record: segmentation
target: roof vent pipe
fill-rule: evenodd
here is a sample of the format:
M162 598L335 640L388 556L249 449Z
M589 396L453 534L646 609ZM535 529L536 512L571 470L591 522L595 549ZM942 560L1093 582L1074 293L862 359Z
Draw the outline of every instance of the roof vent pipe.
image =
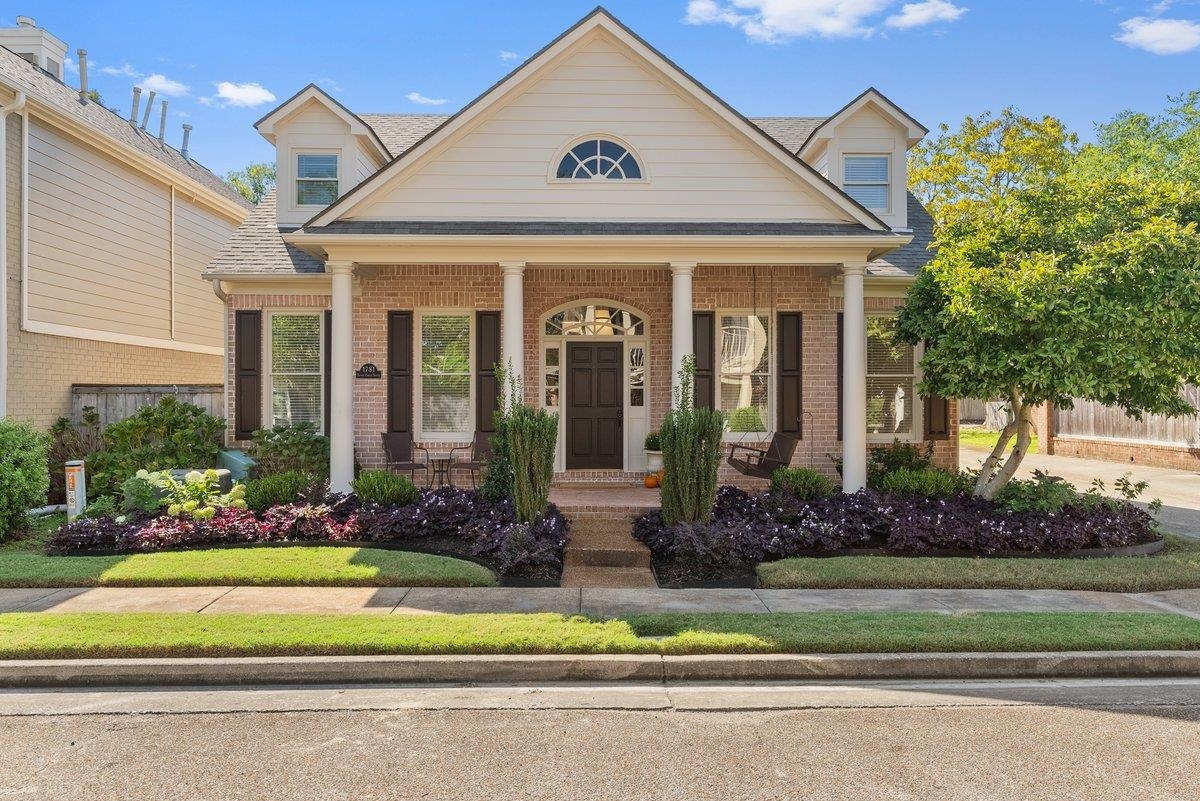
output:
M81 48L77 50L77 54L80 77L79 99L81 103L87 103L89 99L87 65L87 55L86 50Z
M152 109L156 95L156 91L151 90L148 96L147 102L140 126L141 130L145 132Z
M137 119L140 103L141 88L136 86L133 89L131 113L129 120L129 123L136 128L137 123Z
M183 140L180 153L186 160L188 157L188 144L191 130L193 126L189 124L185 123L182 125L183 131Z
M160 105L161 107L160 124L159 128L158 139L160 146L164 146L165 140L165 131L167 119L168 104L168 100L163 100Z

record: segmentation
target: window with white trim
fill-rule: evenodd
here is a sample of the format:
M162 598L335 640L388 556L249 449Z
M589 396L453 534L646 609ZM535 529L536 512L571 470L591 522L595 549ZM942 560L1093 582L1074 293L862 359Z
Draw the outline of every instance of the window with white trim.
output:
M887 212L889 207L890 187L890 157L886 155L846 155L843 161L843 190L867 209Z
M295 201L297 206L325 207L336 201L339 195L339 155L335 153L299 153L296 157Z
M719 350L717 403L720 410L726 413L730 432L739 435L768 432L770 425L769 403L771 379L771 354L770 315L731 311L719 311L717 333Z
M323 426L324 414L323 367L323 315L318 313L272 313L270 317L269 335L268 412L270 426L310 422L320 430Z
M555 175L559 180L641 180L643 176L641 167L636 159L626 146L605 138L590 138L573 146L560 160Z
M893 314L873 315L866 318L867 374L867 415L868 433L870 437L890 441L895 438L909 439L916 430L916 394L918 355L915 346L894 340L898 320Z
M471 439L474 429L472 379L472 338L473 315L465 312L434 311L420 314L419 327L418 357L420 366L419 401L420 437L432 441L465 441Z

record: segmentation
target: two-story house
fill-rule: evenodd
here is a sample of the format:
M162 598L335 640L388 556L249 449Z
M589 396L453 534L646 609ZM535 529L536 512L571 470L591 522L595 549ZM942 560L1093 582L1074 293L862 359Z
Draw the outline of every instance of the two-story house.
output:
M247 216L250 206L219 177L165 141L165 106L132 110L128 120L63 81L68 46L29 17L19 17L15 28L0 28L0 257L3 261L0 285L0 415L31 421L43 427L71 411L71 384L145 385L223 383L223 305L200 272Z
M696 401L728 412L730 439L763 441L776 431L802 438L793 461L832 471L832 456L843 459L846 488L863 487L869 442L935 441L939 464L957 463L953 401L917 397L919 353L891 342L894 310L929 255L932 220L906 188L906 153L927 131L880 92L869 89L829 117L746 118L605 11L598 8L454 115L355 114L316 86L307 86L256 123L257 131L277 148L278 191L258 207L207 269L228 298L228 402L231 437L245 440L255 428L310 419L331 434L333 485L346 487L355 464L382 465L381 432L406 432L435 452L489 430L498 392L493 366L501 363L522 380L525 399L560 413L558 481L632 481L647 467L642 441L671 407L673 386L686 357L695 356Z

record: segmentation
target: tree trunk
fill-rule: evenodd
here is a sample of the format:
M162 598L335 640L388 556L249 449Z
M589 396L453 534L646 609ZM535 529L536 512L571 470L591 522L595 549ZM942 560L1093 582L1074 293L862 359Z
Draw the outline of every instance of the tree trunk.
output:
M996 446L983 465L973 494L990 500L994 498L1000 490L1013 476L1029 449L1033 428L1032 407L1025 403L1017 391L1013 390L1010 394L1010 402L1013 415L1013 422L1006 426ZM1015 427L1016 443L1000 470L996 468L1011 436Z

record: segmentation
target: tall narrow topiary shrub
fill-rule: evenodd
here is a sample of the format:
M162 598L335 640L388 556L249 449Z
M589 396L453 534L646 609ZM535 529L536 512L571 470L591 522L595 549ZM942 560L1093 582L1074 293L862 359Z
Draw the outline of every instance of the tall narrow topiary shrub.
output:
M717 474L722 454L722 438L726 417L719 410L694 407L694 359L688 356L681 371L672 409L668 413L660 429L665 474L662 481L661 502L664 521L669 525L684 521L708 522L711 517L717 486Z
M485 499L493 503L514 497L514 480L511 462L509 440L507 432L507 412L521 402L519 382L512 378L512 372L497 363L494 367L495 378L500 388L498 408L494 410L494 419L495 432L490 439L491 452L485 462L483 480L479 492Z
M558 427L558 416L543 409L533 409L523 402L520 382L511 376L511 370L505 370L503 376L508 387L508 397L504 405L500 426L512 482L512 496L518 521L530 523L537 521L546 513L552 477Z

